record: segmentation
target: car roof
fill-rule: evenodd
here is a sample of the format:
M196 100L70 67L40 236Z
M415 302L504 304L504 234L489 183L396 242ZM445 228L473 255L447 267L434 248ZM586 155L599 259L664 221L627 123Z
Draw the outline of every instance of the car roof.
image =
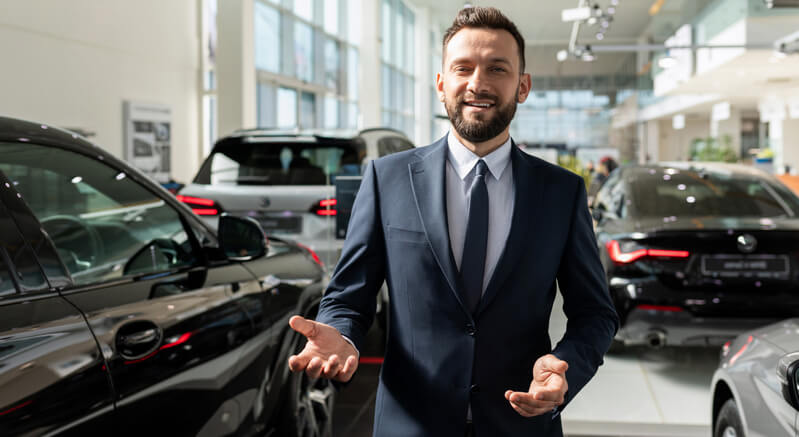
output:
M631 171L654 170L664 172L670 169L700 173L707 173L718 174L728 176L733 176L767 177L767 173L748 165L732 163L691 161L679 161L669 162L665 162L642 164L631 164L623 166Z
M303 141L314 142L320 139L327 139L350 140L358 137L366 133L377 132L384 132L387 134L405 137L405 134L400 131L390 128L379 127L360 130L348 129L268 129L262 128L237 130L227 137L252 138L248 141Z

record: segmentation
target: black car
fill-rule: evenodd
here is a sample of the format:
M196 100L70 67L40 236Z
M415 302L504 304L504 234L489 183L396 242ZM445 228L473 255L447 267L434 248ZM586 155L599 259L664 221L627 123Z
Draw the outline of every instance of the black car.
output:
M250 219L220 216L217 232L206 225L188 207L139 172L76 135L44 125L0 117L0 435L78 434L83 435L131 434L142 435L329 435L334 391L327 381L288 372L286 358L305 344L286 324L291 314L313 316L327 280L322 268L307 249L266 237L258 224Z
M607 276L611 295L622 323L614 346L631 345L719 345L744 331L782 319L799 315L799 198L772 176L743 165L689 162L625 166L612 173L592 205L600 254Z

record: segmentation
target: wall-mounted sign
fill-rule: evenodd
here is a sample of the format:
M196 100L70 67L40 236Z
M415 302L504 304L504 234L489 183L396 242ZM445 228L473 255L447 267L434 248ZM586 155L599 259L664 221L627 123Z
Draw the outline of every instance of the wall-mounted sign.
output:
M672 127L676 130L680 130L684 128L685 126L685 115L683 114L678 114L672 117Z
M164 183L169 182L171 166L170 158L171 142L171 110L169 106L158 104L142 103L126 101L123 108L124 126L124 159L131 165L159 182Z

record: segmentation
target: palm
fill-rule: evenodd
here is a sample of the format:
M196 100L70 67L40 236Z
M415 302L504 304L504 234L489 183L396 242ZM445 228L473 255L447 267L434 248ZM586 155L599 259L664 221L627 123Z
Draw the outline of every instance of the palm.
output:
M299 316L293 316L289 322L292 329L303 335L307 340L306 344L300 354L289 357L289 368L295 372L304 371L310 376L314 378L322 377L337 380L343 382L349 381L357 368L358 362L356 349L332 326L305 319Z

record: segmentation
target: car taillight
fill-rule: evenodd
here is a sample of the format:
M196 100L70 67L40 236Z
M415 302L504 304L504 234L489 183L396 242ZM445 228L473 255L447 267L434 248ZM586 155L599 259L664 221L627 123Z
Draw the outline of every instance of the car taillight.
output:
M210 199L181 195L177 195L176 198L190 207L195 214L208 216L211 215L220 215L221 209L214 200Z
M678 250L668 250L643 248L636 246L631 250L623 251L618 240L611 240L606 243L606 248L611 259L614 263L625 264L631 263L641 258L646 257L677 258L685 258L690 256L690 252Z
M334 198L330 199L325 199L321 200L316 204L312 206L311 211L317 215L322 216L336 216L336 211L335 207L338 201Z
M307 251L312 258L319 266L324 268L324 264L323 263L319 257L312 249L305 245L300 243L296 243L296 245L303 249Z
M674 312L680 312L684 311L682 307L677 306L657 305L642 304L637 306L638 309L643 310L651 311Z

